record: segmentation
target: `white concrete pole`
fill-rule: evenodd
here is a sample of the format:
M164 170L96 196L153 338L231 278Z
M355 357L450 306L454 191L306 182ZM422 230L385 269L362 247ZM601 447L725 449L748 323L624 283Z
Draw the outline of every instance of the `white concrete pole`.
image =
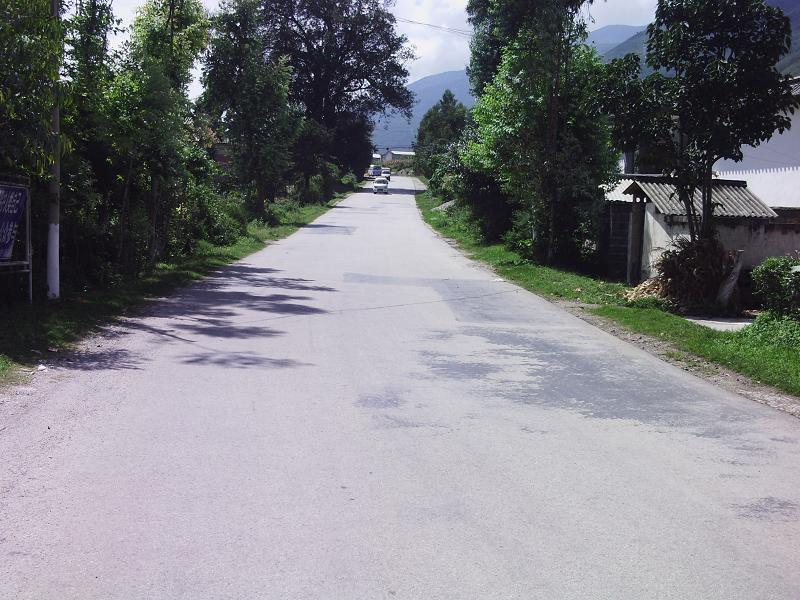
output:
M50 173L49 193L50 199L48 214L47 274L47 294L49 299L58 299L60 295L60 104L59 73L57 68L54 81L55 91L54 105L52 109L51 118L53 157ZM51 0L51 7L52 17L60 22L60 0ZM56 59L60 70L60 50Z

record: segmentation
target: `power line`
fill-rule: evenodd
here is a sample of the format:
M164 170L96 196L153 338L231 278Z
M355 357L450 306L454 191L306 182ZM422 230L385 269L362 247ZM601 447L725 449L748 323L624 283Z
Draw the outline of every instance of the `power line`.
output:
M463 37L472 37L472 32L470 31L434 24L421 22L401 17L395 17L397 21L405 23L419 25L460 36Z

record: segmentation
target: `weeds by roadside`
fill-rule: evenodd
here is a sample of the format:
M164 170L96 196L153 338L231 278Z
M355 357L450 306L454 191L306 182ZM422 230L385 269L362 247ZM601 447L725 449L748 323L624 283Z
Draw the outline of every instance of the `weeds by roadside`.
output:
M608 304L621 305L626 304L622 293L628 288L623 284L596 279L582 274L534 264L524 258L501 243L488 245L482 242L478 229L470 217L468 208L457 205L445 212L432 210L441 202L428 191L417 196L417 203L423 215L424 220L441 234L456 241L471 257L491 265L498 274L515 282L527 289L549 297L591 304Z

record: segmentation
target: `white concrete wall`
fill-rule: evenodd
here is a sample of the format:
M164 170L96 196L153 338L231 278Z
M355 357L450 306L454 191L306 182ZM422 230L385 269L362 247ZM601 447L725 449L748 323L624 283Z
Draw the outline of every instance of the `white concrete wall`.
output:
M725 248L729 250L743 250L744 268L748 269L760 264L766 257L790 255L800 250L800 228L788 226L771 226L767 223L750 225L744 224L733 227L727 225L721 220L718 224L718 232L720 240Z
M800 251L800 226L770 226L767 221L753 221L732 225L721 219L717 221L719 238L725 248L730 251L743 250L744 269L749 269L759 264L767 257L789 255ZM688 227L684 217L673 217L671 226L665 216L656 212L655 207L652 203L648 203L646 208L642 252L642 278L646 279L655 275L655 265L662 252L667 249L674 239L681 236L688 236Z

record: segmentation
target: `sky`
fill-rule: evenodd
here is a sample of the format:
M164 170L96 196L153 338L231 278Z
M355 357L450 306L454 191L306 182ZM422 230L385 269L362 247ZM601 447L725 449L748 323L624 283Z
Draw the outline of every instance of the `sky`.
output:
M464 69L469 59L469 40L467 36L450 33L431 27L398 21L397 29L406 35L418 58L407 66L410 74L409 83L426 76L446 71ZM397 18L462 30L470 30L465 9L467 0L397 0L390 10ZM584 9L590 21L589 29L593 30L610 24L645 25L651 21L655 12L656 0L595 0L591 7ZM142 0L114 0L114 13L123 20L123 25L128 25L132 22L136 7L141 4ZM218 7L218 0L201 0L211 12ZM192 87L192 95L199 93L199 88L196 82Z

